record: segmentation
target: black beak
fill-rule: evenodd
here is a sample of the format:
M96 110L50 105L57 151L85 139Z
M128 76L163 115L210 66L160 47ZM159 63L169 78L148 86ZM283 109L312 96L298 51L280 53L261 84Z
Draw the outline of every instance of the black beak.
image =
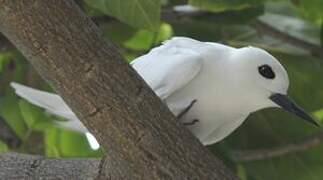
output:
M287 95L285 95L277 93L270 96L269 99L270 99L278 105L283 109L290 112L295 114L300 117L306 121L315 125L315 126L319 126L319 124L307 113L304 110L291 100L289 99Z

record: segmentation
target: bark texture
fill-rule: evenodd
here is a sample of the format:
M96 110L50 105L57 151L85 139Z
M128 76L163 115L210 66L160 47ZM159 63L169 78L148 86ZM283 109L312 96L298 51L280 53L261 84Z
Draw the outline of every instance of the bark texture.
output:
M100 160L93 158L65 159L45 158L41 156L26 155L22 154L12 153L4 153L0 155L0 175L1 179L13 180L22 179L26 179L61 180L94 180L99 174L99 168Z
M228 180L235 179L234 175L217 159L205 148L200 144L196 138L178 123L167 107L163 104L130 66L121 58L117 48L110 43L103 40L98 29L92 21L83 14L73 0L0 0L0 30L23 54L63 98L81 120L95 136L108 154L100 162L98 179L213 179Z

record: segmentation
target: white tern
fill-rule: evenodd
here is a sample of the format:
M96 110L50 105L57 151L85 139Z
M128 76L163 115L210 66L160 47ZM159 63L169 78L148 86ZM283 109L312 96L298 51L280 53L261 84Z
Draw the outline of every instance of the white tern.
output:
M184 37L175 37L165 42L161 46L154 48L147 54L137 58L131 64L132 66L161 99L166 103L169 108L188 129L205 145L209 145L218 142L227 136L243 123L249 114L261 109L271 107L277 107L282 108L299 116L303 119L313 124L318 125L308 114L287 97L287 92L289 85L289 79L286 70L274 57L264 50L254 47L235 48L217 43L207 42L202 42L192 39ZM63 117L69 120L65 122L56 122L63 126L84 133L89 132L86 128L66 104L60 96L30 88L13 82L12 85L18 95L35 105L39 106L45 109L50 113Z

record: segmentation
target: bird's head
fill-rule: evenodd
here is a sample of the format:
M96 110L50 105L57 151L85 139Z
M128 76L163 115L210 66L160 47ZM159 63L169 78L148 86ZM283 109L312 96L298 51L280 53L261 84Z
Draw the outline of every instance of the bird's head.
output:
M231 67L230 71L234 71L234 78L238 85L235 87L240 87L241 96L244 96L244 100L248 103L253 111L269 107L278 107L295 114L301 118L309 122L318 126L317 122L300 107L291 100L287 95L289 84L289 80L287 72L277 59L264 50L253 47L243 47L245 48L236 49L232 54L230 58Z

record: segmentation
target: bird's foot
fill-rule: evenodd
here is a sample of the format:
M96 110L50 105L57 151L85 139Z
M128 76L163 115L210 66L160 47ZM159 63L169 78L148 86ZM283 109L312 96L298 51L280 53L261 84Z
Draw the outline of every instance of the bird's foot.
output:
M180 113L179 114L177 117L179 119L189 111L197 101L195 98L192 102L191 100L191 103Z
M186 126L190 126L195 124L200 121L198 119L194 119L190 122L187 122L181 123Z

